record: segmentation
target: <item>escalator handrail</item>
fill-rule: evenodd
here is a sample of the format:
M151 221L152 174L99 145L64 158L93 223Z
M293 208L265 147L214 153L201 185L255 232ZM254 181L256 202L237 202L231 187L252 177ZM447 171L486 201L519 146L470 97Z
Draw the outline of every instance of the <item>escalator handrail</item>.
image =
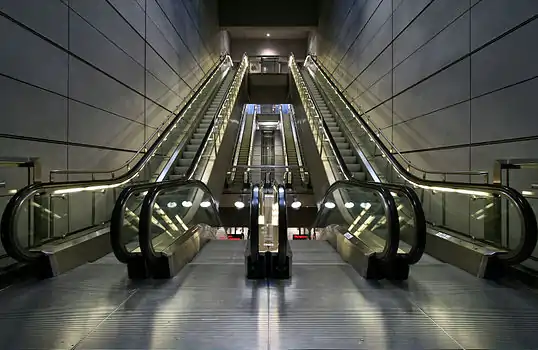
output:
M288 252L288 224L287 215L286 192L284 185L278 185L278 203L279 207L278 232L278 265L281 267L285 266L286 259Z
M117 168L110 170L67 170L69 169L61 170L51 170L50 173L57 175L73 175L90 174L94 175L99 174L110 174L113 176L117 172L125 168L128 168L135 158L144 151L156 135L162 132L166 124L166 119L147 139L139 148L132 157L128 159L125 163ZM171 113L178 115L182 113L183 108L190 104L195 97L202 89L205 84L213 74L214 70L213 68L212 70L208 71L185 98L189 95L189 98L181 109L176 113ZM226 59L226 54L219 59L216 65L217 68L222 60ZM176 123L173 119L170 123Z
M127 263L136 255L129 251L124 243L122 243L122 232L127 204L132 195L149 190L154 187L155 183L151 182L140 184L127 187L120 194L117 199L112 212L110 226L110 241L114 254L118 260L123 263Z
M417 194L413 189L406 186L395 184L379 183L384 187L395 193L405 196L411 206L413 213L414 225L415 231L414 240L408 253L403 253L402 257L409 265L417 263L421 258L425 250L427 231L427 223L422 205ZM360 184L361 182L355 179L351 180L352 181Z
M260 184L254 184L251 191L250 212L249 235L250 251L250 255L252 263L256 263L259 258L259 226L258 222L259 218L260 194Z
M487 180L489 173L488 171L439 171L429 170L423 169L411 163L399 150L394 144L394 143L387 138L376 125L372 123L371 125L377 130L377 134L381 135L394 151L395 153L399 155L409 168L413 168L419 172L426 174L439 175L447 176L445 175L457 175L484 176ZM309 58L318 66L333 88L336 90L338 95L344 99L344 95L340 93L335 84L331 80L327 78L329 74L330 75L325 67L322 63L318 61L316 57L310 54L305 61Z
M101 180L88 180L57 182L35 183L19 190L16 194L11 197L4 210L0 223L0 238L5 251L13 258L22 262L30 262L35 261L42 256L42 252L38 251L32 251L21 246L17 236L17 221L19 214L24 202L32 195L39 192L47 193L47 192L60 190L64 193L68 193L97 190L104 188L113 188L118 187L127 183L137 176L142 169L151 159L161 144L179 121L183 119L183 114L193 101L197 95L230 56L226 55L213 69L212 72L205 80L198 90L189 100L177 115L174 121L170 123L156 141L139 161L130 170L116 178Z
M154 250L151 234L152 221L154 205L158 197L164 190L175 189L189 188L191 187L200 189L210 196L211 209L213 209L212 213L219 227L223 227L218 211L217 203L207 185L203 181L197 180L181 179L172 181L157 183L149 190L144 199L140 213L139 232L139 242L141 251L144 258L149 264L155 264L159 256Z
M185 180L191 180L202 154L206 146L216 120L219 115L227 95L232 85L230 84L217 109L211 122L189 167L186 173L187 175L177 180L161 182L153 182L131 185L123 190L117 200L114 207L111 219L110 237L114 253L117 259L121 262L126 263L136 255L128 251L125 245L121 241L121 236L125 215L125 211L128 201L133 194L148 191L162 184L166 184L170 183L182 186ZM202 110L202 115L207 110L208 106ZM212 102L211 98L207 103L209 106ZM221 83L222 85L226 78L226 76ZM215 91L216 94L221 85Z
M326 210L323 205L334 191L346 187L351 187L362 188L377 192L381 198L385 210L385 214L387 218L387 228L388 234L383 251L380 253L375 253L379 260L392 261L396 256L398 252L400 233L400 226L396 203L388 188L378 183L367 182L363 182L355 180L339 180L335 182L328 188L320 202L318 213L311 228L315 229L319 224L319 222L325 214L324 211Z
M348 108L353 112L354 117L383 154L396 172L405 180L412 185L428 190L435 190L441 192L453 192L471 195L475 193L487 193L493 197L501 194L507 197L517 209L521 219L521 238L517 247L505 253L497 255L498 258L510 265L521 263L530 257L538 241L538 228L535 214L531 206L525 197L518 191L510 187L498 184L479 184L459 182L448 182L423 179L411 173L398 161L368 124L364 120L357 111L354 106L350 104L331 79L329 79L323 69L313 60L316 65Z

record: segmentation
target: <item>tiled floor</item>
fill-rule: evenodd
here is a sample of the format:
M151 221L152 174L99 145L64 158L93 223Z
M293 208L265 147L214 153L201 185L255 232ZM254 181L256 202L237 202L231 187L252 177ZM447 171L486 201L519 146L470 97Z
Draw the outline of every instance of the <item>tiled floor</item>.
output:
M388 281L374 282L363 280L351 267L344 263L328 244L318 241L293 241L292 246L294 256L293 277L290 281L260 282L244 280L243 249L244 241L214 241L207 245L196 259L172 280L132 283L126 277L126 269L109 256L51 280L13 286L0 293L0 349L7 349L331 349L452 349L456 348L511 349L530 349L538 347L538 298L530 290L505 287L493 282L476 279L464 272L428 257L412 268L409 280L399 285Z

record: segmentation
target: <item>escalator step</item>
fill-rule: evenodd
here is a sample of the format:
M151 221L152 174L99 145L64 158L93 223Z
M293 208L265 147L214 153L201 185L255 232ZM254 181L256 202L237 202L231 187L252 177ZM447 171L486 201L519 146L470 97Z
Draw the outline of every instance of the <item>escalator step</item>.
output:
M349 144L346 142L342 143L337 143L337 147L339 150L343 150L348 149L350 148Z
M361 165L357 163L346 163L347 168L352 172L360 172L362 169Z
M174 167L174 175L185 175L188 169L188 166L178 166Z
M186 149L189 153L191 151L196 152L198 150L199 146L200 145L194 145L188 144L187 146L186 144Z
M182 158L178 159L178 165L181 166L186 166L186 167L190 166L191 163L192 165L193 158Z
M364 172L352 172L353 178L354 178L360 181L366 181L366 173Z

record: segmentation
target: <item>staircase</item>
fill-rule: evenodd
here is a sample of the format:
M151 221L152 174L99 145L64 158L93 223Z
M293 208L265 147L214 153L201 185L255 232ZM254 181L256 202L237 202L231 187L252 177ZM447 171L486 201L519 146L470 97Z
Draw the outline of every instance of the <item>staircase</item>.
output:
M366 181L366 174L363 169L363 167L359 160L359 158L354 149L351 148L350 143L346 139L342 130L338 124L335 117L329 109L319 90L306 70L302 70L302 75L305 82L308 87L313 99L318 107L322 118L326 123L346 166L354 178L361 181Z
M172 173L169 177L169 180L176 180L184 177L192 163L199 148L203 146L202 143L204 137L212 121L216 116L218 109L226 95L229 87L234 77L233 72L230 72L223 82L213 99L210 105L199 122L186 145L182 150L177 159L176 164L172 171Z

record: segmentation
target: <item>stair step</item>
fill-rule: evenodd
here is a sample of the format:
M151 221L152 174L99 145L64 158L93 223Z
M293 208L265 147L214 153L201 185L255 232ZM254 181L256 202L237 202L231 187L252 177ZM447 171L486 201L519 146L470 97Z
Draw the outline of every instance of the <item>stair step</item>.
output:
M190 139L189 144L193 145L197 145L197 146L201 145L202 139Z
M197 152L196 151L198 150L200 146L199 145L195 145L189 144L187 145L186 146L186 150L190 152L191 151Z
M169 180L179 180L185 176L181 175L172 174L168 176Z
M342 156L342 159L343 157L345 163L348 164L354 163L358 161L357 160L356 157L351 155L352 156Z
M346 142L342 143L338 143L336 144L338 149L341 150L349 149L350 147L348 143Z

